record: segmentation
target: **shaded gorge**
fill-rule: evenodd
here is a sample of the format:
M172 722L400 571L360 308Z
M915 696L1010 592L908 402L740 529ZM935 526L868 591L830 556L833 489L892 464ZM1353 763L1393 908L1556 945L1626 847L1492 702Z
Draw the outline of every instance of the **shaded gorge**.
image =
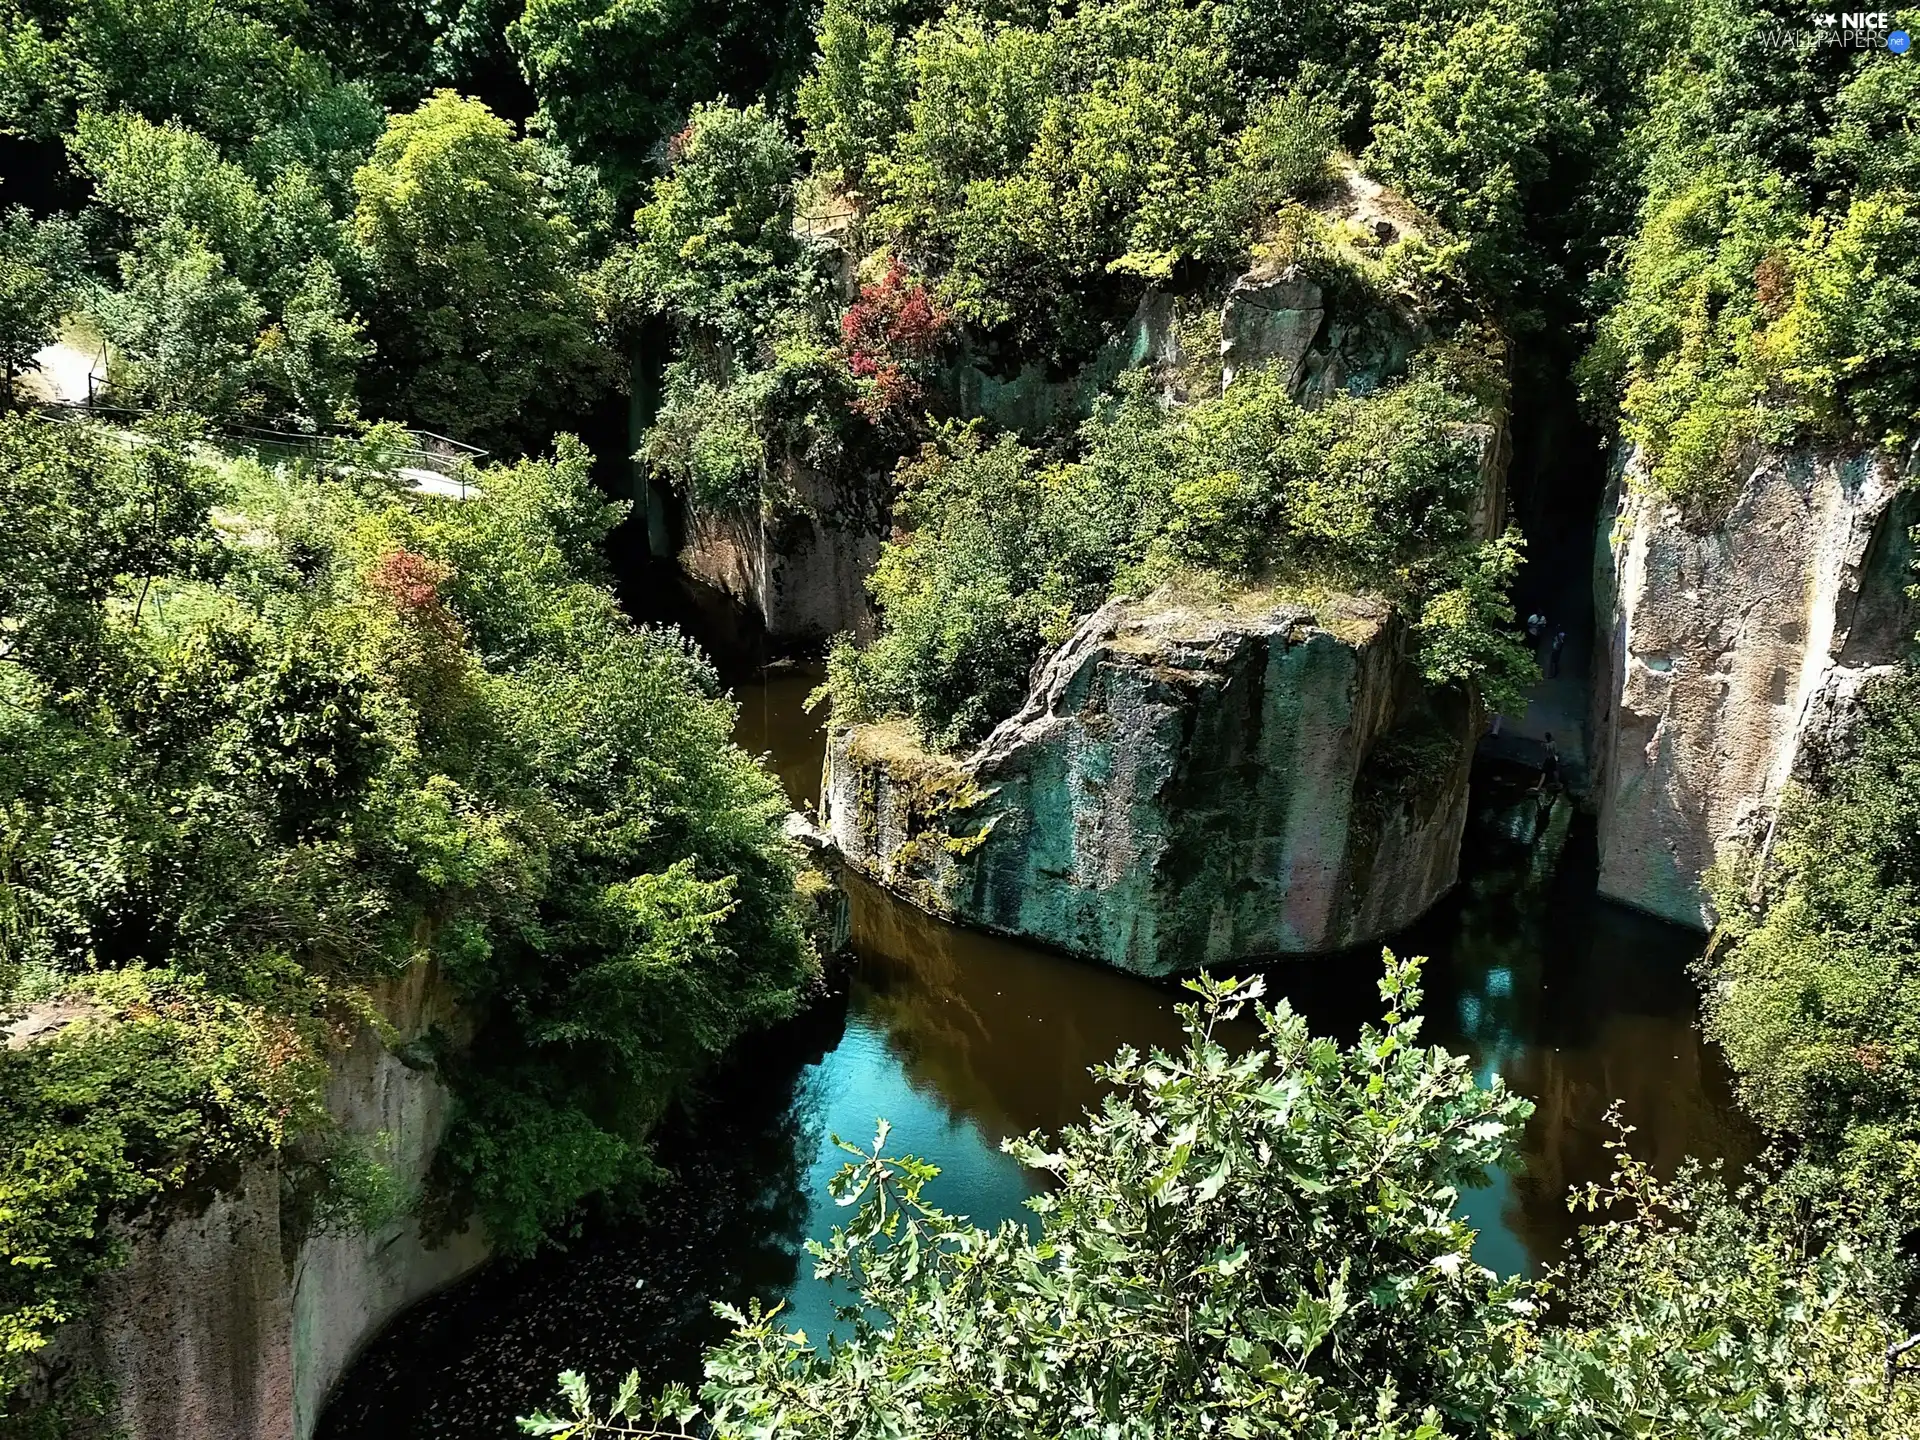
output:
M698 1381L702 1351L728 1331L711 1303L786 1302L788 1323L821 1337L845 1296L814 1280L802 1247L844 1217L825 1185L845 1158L830 1137L870 1143L877 1115L893 1123L892 1149L925 1155L943 1168L931 1198L984 1224L1019 1215L1032 1180L998 1148L1001 1137L1071 1123L1100 1093L1088 1070L1121 1047L1175 1044L1180 991L943 923L850 876L853 962L828 997L775 1034L748 1044L663 1130L658 1151L674 1177L635 1219L590 1223L569 1246L521 1264L495 1264L392 1325L348 1375L320 1427L327 1440L510 1436L514 1417L550 1400L561 1368L582 1368L598 1387L636 1366L650 1382ZM1566 1192L1608 1173L1606 1108L1619 1099L1634 1149L1668 1174L1686 1154L1740 1164L1755 1150L1754 1134L1734 1105L1721 1059L1695 1030L1696 998L1685 970L1702 937L1596 899L1593 825L1563 803L1543 811L1521 771L1482 766L1459 886L1393 945L1401 953L1426 954L1426 1038L1469 1056L1483 1079L1497 1074L1537 1103L1521 1144L1526 1170L1463 1197L1483 1262L1503 1272L1535 1271L1557 1259L1575 1227ZM791 671L741 685L740 743L768 759L798 804L817 803L823 731L801 706L814 678ZM1376 952L1293 959L1266 970L1270 997L1284 996L1322 1031L1346 1040L1378 1012Z

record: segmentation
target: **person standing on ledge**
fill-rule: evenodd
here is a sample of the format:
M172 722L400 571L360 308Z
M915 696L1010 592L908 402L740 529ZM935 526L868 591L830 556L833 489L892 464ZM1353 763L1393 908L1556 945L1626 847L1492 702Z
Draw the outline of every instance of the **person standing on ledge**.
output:
M1545 753L1542 761L1540 779L1536 789L1543 790L1556 790L1560 787L1561 774L1560 757L1551 732L1547 732L1544 737Z

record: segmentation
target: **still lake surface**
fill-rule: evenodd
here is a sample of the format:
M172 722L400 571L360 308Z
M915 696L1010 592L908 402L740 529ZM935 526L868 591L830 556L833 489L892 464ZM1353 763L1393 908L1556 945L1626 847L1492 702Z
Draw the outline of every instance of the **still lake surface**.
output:
M984 1224L1021 1215L1031 1180L999 1147L1002 1137L1069 1124L1100 1095L1089 1069L1122 1046L1176 1045L1181 991L943 923L850 877L854 962L837 992L773 1036L758 1040L661 1134L660 1157L677 1176L639 1218L590 1226L566 1248L520 1265L494 1265L396 1321L348 1374L321 1425L322 1440L490 1440L515 1434L514 1418L550 1401L561 1368L584 1370L600 1388L633 1367L655 1383L699 1380L701 1352L727 1332L711 1303L786 1302L788 1323L822 1336L844 1296L814 1279L802 1247L845 1217L825 1191L844 1158L830 1137L870 1143L877 1116L893 1123L892 1149L924 1155L942 1167L931 1198ZM1470 1056L1483 1079L1497 1074L1537 1104L1522 1141L1525 1171L1464 1197L1481 1261L1502 1272L1535 1272L1559 1258L1574 1228L1565 1195L1608 1172L1606 1108L1620 1100L1634 1151L1668 1174L1687 1155L1741 1164L1755 1152L1754 1134L1732 1101L1723 1061L1694 1028L1697 1000L1685 970L1702 938L1596 898L1593 829L1563 805L1543 816L1512 777L1476 777L1476 812L1456 890L1392 946L1426 957L1426 1038ZM824 730L802 707L812 676L781 673L740 687L739 743L767 759L797 805L817 805ZM1284 996L1323 1032L1347 1039L1379 1012L1377 951L1282 962L1267 969L1269 999Z

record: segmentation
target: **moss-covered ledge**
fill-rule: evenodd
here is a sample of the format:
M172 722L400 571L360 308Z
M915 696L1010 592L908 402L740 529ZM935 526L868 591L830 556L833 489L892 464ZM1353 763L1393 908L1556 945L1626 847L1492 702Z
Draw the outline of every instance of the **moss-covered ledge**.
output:
M1437 707L1408 660L1406 624L1386 605L1354 599L1317 610L1255 594L1215 602L1165 596L1110 602L1041 665L1026 705L965 759L929 753L903 722L836 727L828 746L824 820L848 863L924 908L959 921L1045 943L1122 969L1155 976L1253 956L1324 951L1378 939L1416 918L1455 881L1476 718L1465 703Z

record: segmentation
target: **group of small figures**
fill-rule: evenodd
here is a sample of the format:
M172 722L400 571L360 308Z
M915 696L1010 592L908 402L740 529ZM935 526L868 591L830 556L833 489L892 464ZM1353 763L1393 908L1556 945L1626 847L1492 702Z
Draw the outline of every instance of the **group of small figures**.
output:
M1564 628L1552 629L1551 637L1547 639L1549 627L1547 617L1542 613L1536 612L1528 616L1526 627L1529 642L1541 659L1545 676L1549 679L1558 678L1562 654L1567 638ZM1545 648L1542 654L1542 641L1545 640Z

